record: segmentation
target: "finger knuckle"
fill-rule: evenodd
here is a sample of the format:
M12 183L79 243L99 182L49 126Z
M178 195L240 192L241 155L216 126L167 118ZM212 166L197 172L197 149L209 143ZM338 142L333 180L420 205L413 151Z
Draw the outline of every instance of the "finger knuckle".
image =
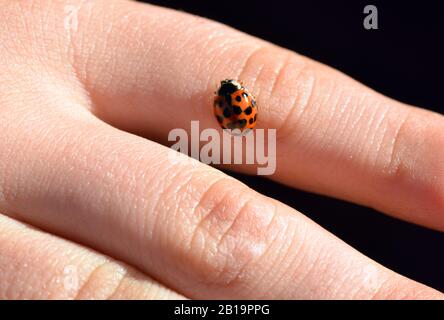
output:
M121 285L125 280L127 276L127 270L124 268L110 261L106 261L95 266L87 275L77 289L74 300L91 299L104 299L111 298L118 292Z
M245 186L238 185L230 186L221 183L208 191L197 209L201 218L193 234L193 241L190 247L195 252L200 252L196 262L200 267L195 269L200 270L199 277L206 286L225 287L238 287L245 284L245 271L248 265L259 260L269 246L270 236L269 227L274 215L274 206L261 199ZM205 239L204 242L198 239Z
M293 52L272 46L267 45L259 47L255 50L247 57L239 77L247 82L252 84L252 90L255 94L261 109L261 113L265 115L261 118L265 127L275 128L282 131L286 131L290 127L298 120L298 116L308 107L311 100L318 90L314 90L317 83L318 73L315 64L308 59L300 56Z
M388 167L387 172L391 185L410 194L415 194L415 199L422 209L431 213L442 212L444 205L444 133L442 129L444 127L444 123L440 116L426 112L419 113L416 111L410 113L403 123L395 136L391 155Z

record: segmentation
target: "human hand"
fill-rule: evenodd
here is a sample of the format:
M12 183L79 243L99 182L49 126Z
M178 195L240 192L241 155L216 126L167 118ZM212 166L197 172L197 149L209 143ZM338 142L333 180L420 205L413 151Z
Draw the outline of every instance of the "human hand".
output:
M292 208L262 195L215 169L187 158L173 164L167 160L170 150L162 145L172 128L189 128L190 120L199 120L202 128L216 126L212 111L212 94L216 83L223 78L241 78L256 95L260 110L258 128L277 128L277 168L271 179L296 187L367 205L399 218L440 230L444 230L444 136L442 115L405 105L380 95L336 71L304 57L210 21L163 8L125 1L1 1L0 22L0 298L7 298L267 298L356 299L442 298L441 293L397 274L362 255ZM255 173L255 165L237 165L228 168L246 173Z

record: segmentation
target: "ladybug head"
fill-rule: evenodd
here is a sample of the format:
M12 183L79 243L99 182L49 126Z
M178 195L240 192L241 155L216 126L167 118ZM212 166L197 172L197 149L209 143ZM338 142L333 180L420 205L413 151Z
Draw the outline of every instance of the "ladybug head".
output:
M232 79L226 79L221 81L221 85L218 91L218 95L223 96L231 94L241 89L242 89L242 85L237 81Z

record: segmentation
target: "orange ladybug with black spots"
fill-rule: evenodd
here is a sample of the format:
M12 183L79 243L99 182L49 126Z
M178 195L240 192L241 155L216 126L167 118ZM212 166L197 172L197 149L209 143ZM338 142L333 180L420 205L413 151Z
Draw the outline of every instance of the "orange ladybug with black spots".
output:
M214 114L218 122L223 129L238 129L242 132L252 129L256 126L257 120L257 107L255 99L241 83L235 80L227 79L222 81L214 99Z

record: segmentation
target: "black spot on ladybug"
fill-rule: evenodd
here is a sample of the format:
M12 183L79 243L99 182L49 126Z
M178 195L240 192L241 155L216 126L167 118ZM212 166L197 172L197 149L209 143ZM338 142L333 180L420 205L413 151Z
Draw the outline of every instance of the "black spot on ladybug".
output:
M254 118L254 122L256 122L257 118L257 114L255 114Z
M228 105L231 105L232 102L231 95L227 95L226 94L225 99Z
M240 119L242 120L238 120L239 127L241 128L245 127L245 126L247 122L247 120L245 119Z
M223 122L223 118L221 116L217 115L216 117L218 122L221 123Z
M246 115L250 115L252 112L252 108L253 107L249 106L244 110L244 112Z
M226 107L223 112L224 117L228 118L232 115L231 114L230 108Z
M252 124L254 121L253 117L249 119L249 124Z
M241 96L239 94L237 97L236 95L236 100L237 102L241 102L242 100Z
M240 115L242 112L242 111L241 107L237 106L233 106L233 111L236 115Z

